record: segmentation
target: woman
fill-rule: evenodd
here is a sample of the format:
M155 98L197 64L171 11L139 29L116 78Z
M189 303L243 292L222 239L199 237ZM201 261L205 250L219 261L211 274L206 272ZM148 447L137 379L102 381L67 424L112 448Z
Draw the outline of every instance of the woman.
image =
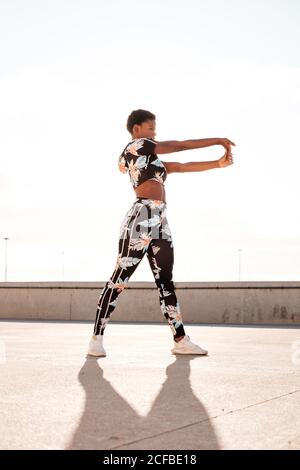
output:
M192 342L185 332L172 278L174 257L172 238L166 215L166 201L164 183L168 173L199 171L230 166L233 162L231 146L235 144L226 138L216 138L158 142L154 140L156 133L155 115L148 111L140 109L132 112L129 116L127 122L127 128L132 138L119 157L119 168L122 173L128 172L137 197L126 214L120 227L119 242L119 250L115 270L103 289L99 297L94 328L94 333L89 344L88 354L94 356L105 356L106 352L103 346L103 332L115 307L119 295L123 290L145 254L146 253L159 293L159 300L161 309L171 328L174 341L173 354L195 354L204 355L208 352ZM161 161L156 155L206 147L213 145L222 145L226 150L224 156L218 160L205 162L190 162L186 163Z

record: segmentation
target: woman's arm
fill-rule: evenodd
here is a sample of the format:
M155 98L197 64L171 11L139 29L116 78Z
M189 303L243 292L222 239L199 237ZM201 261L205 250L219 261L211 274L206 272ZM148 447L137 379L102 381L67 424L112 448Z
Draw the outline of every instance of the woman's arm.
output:
M167 141L157 142L156 144L154 153L159 154L163 154L170 153L192 149L201 148L216 145L222 145L227 149L225 150L230 150L230 146L235 144L226 138L208 138L204 139L194 139L179 141Z
M163 161L164 166L166 167L167 173L178 172L195 172L207 170L215 168L220 168L228 166L233 164L233 160L232 153L226 151L224 155L218 160L201 162L188 162L184 163L178 162L167 162Z
M218 168L219 166L217 159L216 161L198 162L189 162L185 163L177 162L167 162L163 161L164 166L166 167L167 173L191 172L196 171L202 171L214 168Z

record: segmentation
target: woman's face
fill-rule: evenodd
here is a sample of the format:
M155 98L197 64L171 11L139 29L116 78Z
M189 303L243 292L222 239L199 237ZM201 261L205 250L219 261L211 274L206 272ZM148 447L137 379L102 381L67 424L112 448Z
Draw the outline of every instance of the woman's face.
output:
M154 139L156 135L156 124L155 120L146 120L148 121L144 121L141 125L135 124L133 127L133 133L132 131L133 138L141 138L145 137L146 138L150 138Z

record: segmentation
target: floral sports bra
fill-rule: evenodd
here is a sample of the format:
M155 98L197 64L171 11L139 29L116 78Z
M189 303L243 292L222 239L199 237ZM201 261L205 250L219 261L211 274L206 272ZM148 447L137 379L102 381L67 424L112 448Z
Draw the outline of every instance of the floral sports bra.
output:
M154 152L156 143L153 139L147 138L138 138L130 142L125 148L119 157L118 163L119 169L123 174L129 172L131 182L134 188L135 188L147 180L155 180L162 183L166 180L167 174L166 168L162 162Z

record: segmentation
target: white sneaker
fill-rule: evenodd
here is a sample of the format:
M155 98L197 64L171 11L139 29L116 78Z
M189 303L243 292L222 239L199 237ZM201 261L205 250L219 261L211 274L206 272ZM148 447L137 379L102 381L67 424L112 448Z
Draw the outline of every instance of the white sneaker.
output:
M89 343L88 354L88 355L95 356L106 356L106 352L103 346L103 335L93 335Z
M175 344L173 349L171 350L172 354L189 354L206 355L208 352L192 342L191 341L189 336L185 334L184 338L177 342L174 341Z

